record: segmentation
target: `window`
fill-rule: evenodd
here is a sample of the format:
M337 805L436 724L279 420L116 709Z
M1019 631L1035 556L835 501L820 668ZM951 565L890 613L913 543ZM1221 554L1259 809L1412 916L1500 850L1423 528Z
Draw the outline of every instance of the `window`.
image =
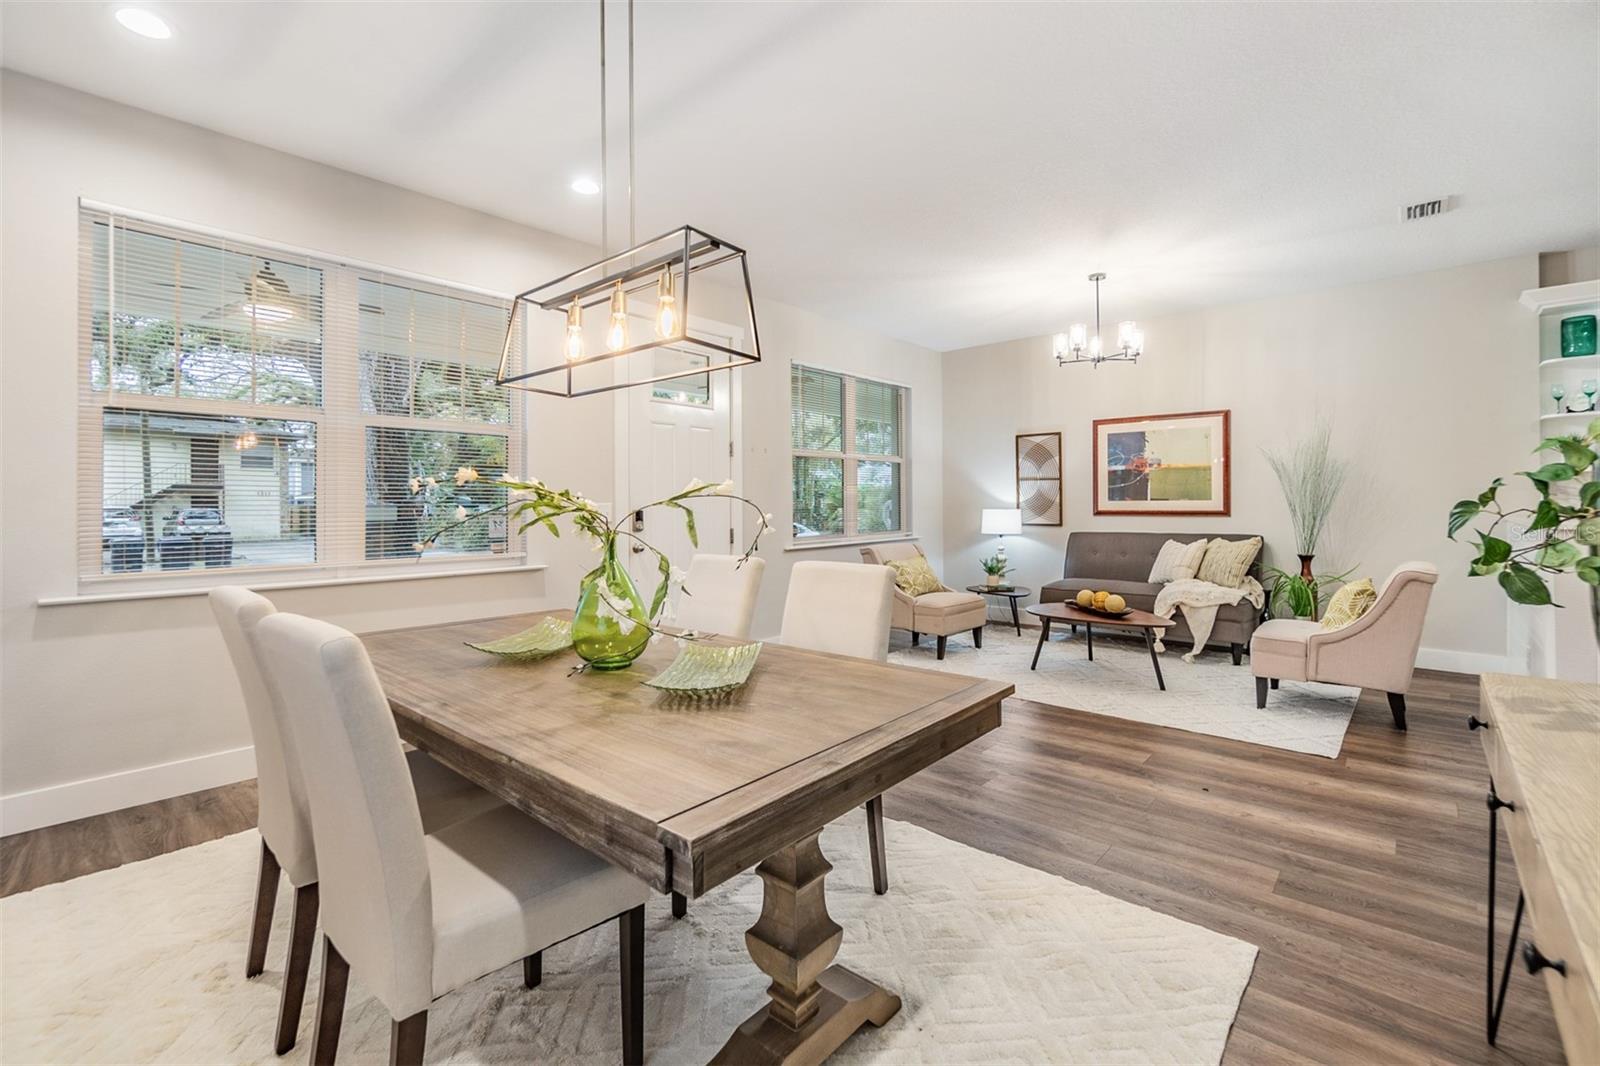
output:
M350 567L417 557L412 545L454 521L458 505L473 511L505 502L487 480L520 471L523 441L519 406L494 382L506 331L508 302L309 255L291 254L86 208L81 212L83 402L80 416L82 577L246 568ZM506 523L486 520L443 535L430 557L509 552ZM411 478L450 472L475 465L486 480L461 487L448 503L424 504L409 492Z
M907 410L909 390L899 386L797 365L791 370L791 425L793 510L793 537L797 541L908 532Z

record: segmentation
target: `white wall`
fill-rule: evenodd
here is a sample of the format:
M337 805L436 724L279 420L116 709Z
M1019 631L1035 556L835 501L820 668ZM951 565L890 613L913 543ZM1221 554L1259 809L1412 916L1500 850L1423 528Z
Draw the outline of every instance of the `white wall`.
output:
M8 72L4 73L0 117L4 276L0 286L0 530L0 791L5 831L252 776L248 733L237 691L203 597L40 609L35 600L77 592L75 431L78 378L77 199L82 197L507 293L595 258L591 248L429 198ZM278 605L364 631L571 603L586 549L566 538L532 540L532 560L551 563L548 574L498 575L277 593ZM607 500L612 474L610 404L605 398L564 401L539 398L530 405L530 463L548 478ZM76 789L57 786L105 775L123 775Z
M247 725L225 655L202 597L40 608L36 600L76 592L77 201L80 197L492 290L509 293L597 258L594 249L464 208L5 71L0 88L0 257L8 267L0 281L0 773L0 832L16 831L252 776ZM744 490L773 514L781 530L762 547L769 566L754 631L763 637L777 633L790 565L799 558L859 559L854 547L789 553L788 367L794 359L912 386L912 521L924 549L937 562L941 556L941 364L937 353L876 337L769 300L757 300L765 360L740 374L743 406L734 434L744 457ZM593 556L576 538L530 538L530 561L549 563L547 572L274 592L278 606L365 631L571 604ZM543 479L604 501L613 498L616 433L611 396L571 400L529 397L529 470ZM697 313L739 322L737 309L706 287L697 289ZM759 249L752 268L759 293Z
M1284 443L1320 411L1332 418L1337 449L1357 464L1347 495L1318 559L1318 570L1354 567L1380 581L1396 563L1410 559L1432 560L1441 569L1424 636L1424 665L1473 670L1505 667L1507 610L1503 594L1492 581L1464 576L1470 552L1443 535L1451 503L1482 488L1491 478L1530 463L1537 402L1537 332L1533 317L1516 303L1521 291L1538 285L1538 257L1529 256L1196 312L1143 323L1148 354L1137 366L1056 367L1043 337L946 353L944 358L945 516L947 584L978 578L977 560L995 544L977 533L980 508L1015 504L1013 434L1057 430L1063 432L1066 525L1060 529L1032 527L1006 541L1018 583L1035 587L1059 576L1066 534L1076 528L1262 533L1271 563L1296 567L1292 532L1278 485L1259 449ZM1232 409L1232 515L1224 518L1094 516L1091 495L1091 424L1093 419L1219 408ZM1105 293L1113 320L1118 314L1114 287Z

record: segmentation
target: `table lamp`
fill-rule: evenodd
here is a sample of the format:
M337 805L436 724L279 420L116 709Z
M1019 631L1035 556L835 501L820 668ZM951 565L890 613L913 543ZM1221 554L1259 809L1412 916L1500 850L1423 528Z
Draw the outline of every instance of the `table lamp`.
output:
M1004 540L1006 534L1021 534L1021 510L1016 508L1000 508L996 509L984 508L981 513L981 533L985 535L996 535L1000 537L1000 542L996 553L1003 565L1006 559Z

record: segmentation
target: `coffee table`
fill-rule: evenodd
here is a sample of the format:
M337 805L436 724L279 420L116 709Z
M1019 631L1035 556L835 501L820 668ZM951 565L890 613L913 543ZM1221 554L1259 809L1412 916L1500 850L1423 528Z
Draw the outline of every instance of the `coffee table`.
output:
M975 584L966 587L967 591L985 595L1005 597L1009 600L1014 625L1018 636L1021 636L1020 621L1018 610L1018 601L1022 598L1031 595L1033 590L1022 586L997 587L984 584Z
M1085 610L1064 601L1028 606L1025 611L1041 619L1041 633L1030 668L1036 670L1040 653L1044 644L1048 640L1052 621L1084 626L1087 636L1087 658L1093 662L1093 626L1097 625L1140 630L1144 637L1160 690L1165 691L1164 680L1155 647L1155 631L1171 626L1172 621L1141 610L1131 610L1125 615L1111 616Z

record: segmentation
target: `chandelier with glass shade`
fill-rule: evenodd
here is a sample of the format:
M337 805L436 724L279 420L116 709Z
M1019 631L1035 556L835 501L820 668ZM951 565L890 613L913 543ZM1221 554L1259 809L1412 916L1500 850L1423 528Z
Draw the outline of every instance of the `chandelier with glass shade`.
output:
M1057 365L1087 364L1096 367L1105 362L1121 361L1136 362L1143 351L1144 335L1133 320L1118 322L1116 346L1108 351L1103 345L1101 331L1100 284L1108 276L1101 271L1088 275L1095 288L1095 313L1093 334L1085 323L1074 323L1068 332L1055 334L1051 343Z

